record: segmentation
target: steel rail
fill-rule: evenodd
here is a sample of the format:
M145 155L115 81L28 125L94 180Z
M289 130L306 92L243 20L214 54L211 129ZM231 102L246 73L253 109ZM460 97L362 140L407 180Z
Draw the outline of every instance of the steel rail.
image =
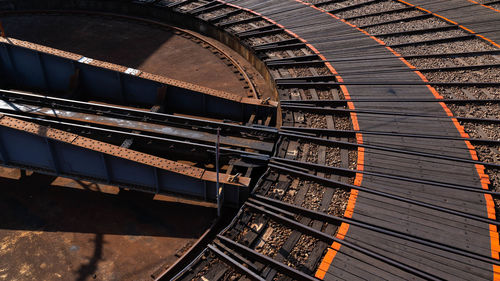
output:
M344 19L344 20L349 21L355 19L357 19L367 17L384 15L388 14L395 13L405 12L410 10L414 8L412 7L405 7L403 8L399 8L391 10L384 11L366 14L359 15L351 17L345 18ZM329 12L328 10L327 12Z
M310 55L306 55L291 57L282 58L266 59L265 58L264 63L266 63L266 65L269 65L271 63L285 61L306 61L312 59L317 59L320 57L316 54L312 54ZM327 61L326 59L325 61Z
M267 25L266 25L258 27L243 31L233 33L237 36L237 37L242 38L249 35L250 34L259 34L262 32L266 32L270 30L278 29L279 30L284 31L283 28L275 28L277 27L273 24L269 24Z
M278 66L282 65L281 63L285 64L289 62L298 62L302 61L307 62L311 61L316 63L323 62L323 63L328 62L336 63L334 62L357 61L378 60L393 59L393 57L387 56L374 56L362 59L353 57L347 58L338 58L334 60L319 60L318 55L303 55L305 56L290 57L286 58L268 59L263 61L269 66ZM492 50L488 51L462 52L442 53L438 53L415 55L399 55L407 59L428 58L453 57L466 57L471 56L492 55L496 55L500 54L500 50Z
M158 281L167 278L170 280L175 280L177 276L182 275L184 269L194 262L205 253L206 247L216 234L219 229L221 224L223 224L223 220L221 217L217 217L213 223L210 226L190 248L172 264L165 269L160 271L159 270L150 276L155 280L153 281Z
M162 125L186 127L215 133L218 127L225 133L244 132L246 137L253 135L260 138L267 136L272 136L277 133L277 129L270 127L266 128L262 127L248 126L214 121L163 113L142 110L111 105L93 103L70 99L66 99L16 91L6 90L0 89L0 98L6 99L10 102L20 101L37 106L42 105L54 108L73 110L80 110L88 113L101 114L104 116L109 116L138 121L143 121Z
M178 8L176 7L184 5L194 2L198 1L196 0L180 0L182 1L170 3L168 6L168 7L173 9L174 8Z
M264 26L266 27L259 31L248 31L240 33L235 36L237 36L241 39L246 39L246 38L262 36L266 36L278 33L280 33L284 32L284 30L280 28L276 28L272 29L267 27L269 26Z
M213 24L215 24L214 23L229 17L235 15L239 13L240 13L244 12L240 10L233 10L235 11L231 11L225 14L220 15L212 18L207 19L207 21Z
M214 144L216 136L212 133L202 131L187 127L186 128L169 126L152 124L141 121L132 121L119 118L103 116L98 114L81 113L77 111L60 110L53 107L46 107L32 106L19 103L6 102L0 98L0 112L11 113L29 117L35 117L44 118L48 120L59 121L96 127L112 129L120 131L128 132L132 131L143 135L187 141L194 143ZM254 151L271 153L274 145L274 140L265 141L242 136L232 136L224 135L222 138L222 144L226 147L245 149L250 149Z
M279 171L300 177L304 179L315 181L331 188L341 188L347 190L358 190L378 196L414 205L425 208L434 210L452 215L477 221L483 223L500 226L500 221L496 221L496 220L459 211L448 208L435 205L416 200L410 199L400 196L381 191L379 191L361 186L358 186L337 181L314 175L292 168L280 165L273 164L269 164L268 167Z
M194 15L196 16L205 13L207 13L220 8L227 5L217 2L218 1L213 1L196 8L195 8L186 12L189 14Z
M195 258L185 267L179 272L171 278L167 279L170 281L174 281L179 280L182 276L184 274L190 270L196 263L198 263L201 258L209 251L208 248L204 248L202 252ZM158 278L154 279L154 281L159 281L165 279L161 277Z
M482 103L500 103L500 99L447 99L425 98L409 98L385 99L381 98L365 99L359 99L339 100L331 100L327 99L317 100L284 100L280 101L280 105L293 105L297 104L300 105L302 104L318 106L322 107L327 106L346 106L350 102L357 102L370 103L374 102L378 103L393 102L400 102L404 103L411 102L411 103L416 102L433 102L431 103L440 102L449 103L453 104Z
M248 202L246 202L243 207L247 206L253 209L265 214L270 217L270 218L291 228L330 244L335 242L371 257L410 273L414 274L427 280L444 280L440 278L410 266L404 264L398 261L364 248L346 240L331 236L313 228L300 223L292 219L280 215L261 207ZM220 240L220 235L218 237ZM237 244L236 242L232 242Z
M233 25L235 25L247 23L254 21L262 20L262 17L260 16L255 16L250 18L237 20L230 21L218 24L215 25L221 28L224 28Z
M252 280L261 281L265 281L265 279L261 277L257 274L241 264L227 255L225 254L213 245L209 244L207 247L212 251L221 259L229 263L233 266L237 268L238 270L239 271L248 277Z
M303 135L298 135L293 133L279 132L280 135L286 137L293 139L300 139L323 144L332 144L345 147L360 147L377 150L391 152L424 157L466 163L481 165L492 168L500 169L500 164L494 163L484 162L468 159L449 156L423 152L392 148L383 146L362 144L354 143L345 141L341 141L309 136Z
M300 132L310 136L319 136L342 137L346 137L355 138L357 134L366 134L386 136L397 137L421 138L430 139L457 140L470 141L471 143L495 145L500 144L500 140L485 139L469 138L457 137L434 135L414 134L410 134L387 132L382 131L350 130L320 129L322 128L295 127L289 126L281 126L280 131L287 133L293 133Z
M377 226L364 222L349 218L334 216L321 212L312 210L271 198L256 194L252 194L252 196L247 202L260 205L265 208L273 209L271 210L276 213L289 214L292 212L292 214L308 217L312 219L331 224L338 225L345 223L387 235L403 239L430 247L436 248L441 250L450 252L455 254L489 263L500 265L500 261L489 256L482 255L454 247L439 243L413 235Z
M332 4L342 2L346 0L327 0L325 1L319 2L313 5L316 5L314 6L325 5Z
M251 47L255 50L257 50L268 47L279 46L288 45L296 43L303 43L303 42L296 38L292 38L290 39L285 39L280 41L265 43L254 45Z
M228 253L228 255L233 257L233 258L241 263L246 265L250 269L254 271L255 272L259 272L259 269L257 265L249 260L245 258L235 251L229 248L223 244L218 241L212 241L215 246L223 251Z
M342 86L345 85L368 86L427 86L458 87L500 87L500 82L431 82L433 81L425 82L417 82L385 81L359 82L337 82L317 81L311 82L307 80L307 78L300 77L296 78L279 78L275 79L276 85L283 87L309 87L313 86L320 87Z
M416 68L412 69L413 71L428 72L447 71L470 70L489 68L496 68L500 67L500 64L484 64L482 65L477 65L455 66L444 67L428 68ZM308 66L314 66L323 65L326 63L332 61L320 60L313 60L309 61L287 61L271 63L267 64L268 67L285 67ZM408 67L391 67L386 69L366 70L365 69L359 70L347 71L341 72L344 74L353 74L369 72L389 72L404 71L408 71Z
M495 197L500 197L500 192L482 189L476 186L468 186L457 184L453 184L442 182L429 180L425 180L403 176L375 172L371 172L363 170L357 170L345 168L324 165L296 160L289 159L278 157L273 157L269 160L271 164L277 164L281 165L285 164L289 167L296 168L303 168L310 171L329 173L350 177L355 177L356 173L367 175L386 178L390 179L416 183L425 185L429 185L452 189L484 194L489 194Z
M467 70L483 69L486 68L496 68L500 67L500 64L484 64L480 65L476 65L458 66L443 67L431 68L417 68L418 71L423 72L428 72L447 71Z
M345 11L360 8L369 5L377 3L382 1L384 0L368 0L370 1L363 2L342 7L334 9L327 11L330 13L336 13ZM315 4L316 6L319 4Z
M447 119L454 118L461 121L472 122L497 123L500 123L500 119L477 118L473 117L465 117L455 116L451 117L447 115L434 115L414 113L396 112L389 111L369 110L350 109L340 108L336 108L318 107L308 106L290 105L282 104L281 107L282 110L300 111L307 112L319 113L335 115L333 114L348 114L352 113L363 114L384 115L399 116L411 117L426 118ZM439 102L439 100L437 99L434 101Z
M443 38L427 40L411 42L395 44L388 44L386 45L392 48L399 48L403 47L420 45L429 44L434 44L445 43L449 42L460 41L477 38L477 35L469 34L471 35L455 36L456 37Z
M216 236L220 241L230 248L231 248L264 264L270 265L271 267L278 268L280 272L297 280L301 280L318 281L318 279L286 265L277 261L250 248L239 243L235 242L228 238L220 234Z
M88 132L91 131L93 136L104 136L115 135L119 136L121 140L132 138L134 139L143 140L147 143L154 142L162 142L164 148L168 148L172 145L184 146L185 147L206 153L215 153L213 145L204 144L166 138L139 133L125 131L119 127L101 126L91 126L83 124L65 122L55 119L55 120L44 118L33 117L19 114L3 113L3 115L39 123L40 124L45 124L55 128L61 128ZM269 157L268 155L251 152L243 150L236 150L231 148L221 147L221 156L237 156L264 163L268 161Z
M395 36L408 35L425 33L432 32L447 31L452 30L459 29L459 27L455 25L449 25L447 26L437 27L411 30L395 32L383 33L379 33L371 34L371 36L380 37L391 37Z
M419 20L433 17L434 16L430 13L426 13L422 15L408 17L404 18L397 19L383 22L365 25L359 26L359 28L364 29L371 27L373 27L383 25L396 23L405 22L416 20Z

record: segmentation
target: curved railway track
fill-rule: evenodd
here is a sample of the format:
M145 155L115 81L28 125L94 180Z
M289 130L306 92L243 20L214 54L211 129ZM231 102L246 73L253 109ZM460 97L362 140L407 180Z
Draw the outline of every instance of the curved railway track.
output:
M461 22L460 17L452 19L422 5L429 1L371 0L285 1L223 1L189 0L173 1L134 1L146 10L166 10L201 21L237 39L255 58L264 63L271 82L275 85L281 105L282 120L274 153L265 172L256 184L249 198L229 225L215 237L204 250L181 271L167 270L153 277L158 280L347 280L368 279L483 280L499 278L500 271L497 211L500 206L500 134L499 129L500 47L494 36L500 36L500 30L478 31L470 21ZM468 7L480 4L487 6L483 13L499 20L500 15L494 10L498 1L464 1L456 1Z

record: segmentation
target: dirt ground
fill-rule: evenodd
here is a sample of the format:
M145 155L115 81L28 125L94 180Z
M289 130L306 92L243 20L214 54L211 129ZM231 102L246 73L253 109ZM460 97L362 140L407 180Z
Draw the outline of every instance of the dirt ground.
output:
M195 205L182 202L154 200L152 195L128 191L115 192L117 188L103 187L104 191L114 193L94 192L100 186L37 174L23 176L20 180L0 178L0 280L12 281L33 280L73 280L77 281L90 280L152 280L150 276L160 269L170 265L191 246L211 224L216 214L215 210L203 203ZM16 178L20 176L19 170L0 168L0 174ZM80 185L80 189L56 186L62 184L75 186Z

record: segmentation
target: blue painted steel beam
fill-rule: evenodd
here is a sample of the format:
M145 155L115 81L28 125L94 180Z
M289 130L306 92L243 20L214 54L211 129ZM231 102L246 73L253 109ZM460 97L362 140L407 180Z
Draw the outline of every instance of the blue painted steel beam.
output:
M140 162L107 153L75 145L73 137L66 141L54 139L50 134L46 133L47 127L39 126L36 134L22 129L28 124L34 124L12 118L11 126L0 125L0 163L5 166L33 170L43 173L121 186L153 193L174 194L202 199L212 202L216 202L216 185L215 181L207 179L204 172L194 171L193 173L204 176L190 176L183 171L177 172L160 168L152 164L148 165ZM224 185L224 196L225 204L232 206L238 206L246 197L248 193L248 185L234 184L226 181Z
M273 124L276 113L276 106L258 104L258 100L246 100L241 102L233 97L225 98L221 91L214 95L203 92L210 89L198 87L182 88L182 82L169 84L164 83L134 75L141 72L132 70L127 73L93 65L91 59L84 58L76 59L74 54L64 56L74 56L74 59L57 55L43 52L30 48L4 42L0 42L0 81L12 85L16 88L34 90L38 92L57 93L62 96L68 93L72 77L78 77L78 83L79 91L89 99L96 99L118 104L136 104L150 107L158 104L159 89L166 89L164 103L165 109L169 111L193 115L201 115L243 122L247 122L252 114L256 114L257 119L264 119L271 114ZM57 54L57 49L51 51Z

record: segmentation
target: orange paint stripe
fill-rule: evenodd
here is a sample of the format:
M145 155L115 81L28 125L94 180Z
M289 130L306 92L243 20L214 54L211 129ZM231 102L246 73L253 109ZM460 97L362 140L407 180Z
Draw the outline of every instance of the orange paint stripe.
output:
M459 27L471 33L472 34L477 34L472 30L467 28L462 25L459 25Z
M494 275L493 280L496 281L500 281L500 266L494 265L493 266Z
M446 21L456 25L465 30L489 42L497 47L500 47L497 43L481 35L476 34L474 31L464 27L453 21L435 13L401 0L396 0L409 6L414 7L438 17ZM398 53L394 50L386 45L383 41L371 35L366 31L342 19L341 21L369 36L381 45L385 46L390 52L399 57L403 63L412 69L416 69L417 68L406 60ZM498 259L499 259L500 246L498 234L496 231L496 226L490 224L490 229L494 227L495 231L490 232L491 241L492 257ZM487 211L488 217L496 217L493 201L491 195L485 194L485 199L487 207ZM476 165L476 169L481 180L483 189L488 189L486 182L489 182L489 178L484 172L484 167L480 168L481 165ZM469 138L469 136L464 129L459 123L456 118L452 118L452 121L462 137ZM359 161L359 159L364 159L364 150L358 149L358 170L362 170L364 165L363 161ZM466 144L469 149L472 159L478 159L476 151L470 142L466 140ZM428 88L436 99L443 99L443 96L438 93L433 86L427 85ZM445 103L441 102L439 103L448 116L453 117L451 110L447 107ZM500 270L494 266L494 279L500 281ZM356 174L355 185L361 185L362 174ZM425 82L430 82L423 74L418 71L413 71ZM357 118L355 114L351 114L354 124L357 124ZM310 4L305 3L299 0L295 0L319 10L320 9ZM352 102L348 102L348 107L354 109L354 106ZM345 215L353 215L347 207ZM334 18L339 19L337 16L327 13ZM355 130L359 130L358 126ZM355 196L357 198L357 190ZM355 202L355 198L353 198L353 202ZM318 269L318 273L320 273L320 269ZM324 277L324 272L321 279ZM344 86L346 92L348 91Z
M490 238L491 256L496 259L499 259L500 246L499 237L496 226L493 225L489 225L490 229ZM483 39L495 46L500 48L500 45L490 39L478 34L472 30L465 27L443 16L428 11L429 13L453 24L458 26L458 27ZM496 214L494 202L492 196L489 194L484 194L486 205L488 218L492 219L496 219ZM488 189L488 184L490 183L489 178L484 172L484 166L480 165L476 165L476 170L481 180L481 185L483 189ZM464 129L459 123L456 118L452 118L452 121L462 137L469 138L469 136ZM469 141L465 141L470 153L472 160L478 160L477 153L474 147ZM494 276L494 280L500 280L500 273L497 267L493 265ZM452 117L453 115L445 103L439 103L449 116ZM442 98L432 87L429 87L435 96ZM410 3L400 0L396 0L407 5ZM411 6L418 7L410 4ZM475 2L474 0L469 2ZM426 11L425 9L420 9Z
M342 223L337 232L336 237L340 239L344 239L346 234L347 234L349 228L349 224L345 223Z
M339 249L340 249L340 244L336 242L334 242L331 247L332 248L328 248L327 252L324 257L317 271L316 272L315 277L316 277L322 280L325 276L330 266L330 265Z
M340 248L341 244L334 242L329 249L316 272L315 276L320 279L324 279L326 273L330 267L337 252ZM344 217L351 218L354 212L355 205L358 194L358 190L353 189L351 192L346 209L344 213ZM358 170L363 170L364 164L364 148L358 148L357 167ZM349 225L345 223L342 223L337 232L337 238L344 239L348 231ZM325 65L335 76L336 80L339 82L345 82L333 66L327 61ZM312 4L306 3L300 0L295 0L295 1L313 8L323 13L327 14L338 20L341 19L332 14L327 13L321 9L316 7ZM359 131L360 129L356 113L350 113L354 131ZM341 85L340 88L346 100L350 100L351 98L348 90L345 85ZM362 174L357 172L353 185L360 186L362 182ZM314 46L307 44L308 47L323 60L327 60ZM356 139L358 144L362 144L363 142L361 133L356 133ZM347 102L348 108L354 110L355 108L353 102ZM342 21L353 27L357 27L344 21ZM296 34L294 37L299 38Z
M500 13L500 10L496 9L493 7L479 3L479 2L471 0L466 0L472 3L477 4L484 7Z
M491 256L495 259L499 259L500 246L499 237L496 226L490 224L490 238ZM496 214L494 202L492 196L489 194L484 194L486 205L488 218L492 219L496 219ZM500 47L497 43L481 35L477 34L473 31L460 25L453 21L444 17L428 11L430 13L435 16L439 17L485 40L497 47ZM488 188L487 181L489 184L489 177L484 172L484 166L480 165L475 165L476 170L481 180L481 184L482 188L487 190ZM463 138L469 138L469 135L465 131L456 118L452 118L453 123ZM477 154L474 147L469 141L465 141L470 153L472 160L478 160ZM493 266L494 276L494 280L500 280L500 273L497 266ZM452 113L445 103L440 102L440 104L447 114L448 116L453 117ZM429 86L429 88L435 97L442 100L442 97L434 88ZM419 76L424 78L422 80L427 82L425 77L418 72ZM410 4L401 0L396 0L402 3ZM417 8L417 6L411 5ZM426 11L425 9L420 9Z
M457 26L462 29L483 39L495 46L499 48L500 48L500 45L492 40L483 36L483 35L478 34L472 30L464 27L465 26L460 25L456 22L452 20L438 14L432 12L423 8L409 3L402 0L395 0L397 1L404 4L415 8L428 13L436 17L438 17L448 22ZM478 2L468 0L470 1L469 2L477 3ZM496 11L500 12L500 11L496 10ZM487 7L489 6L484 6Z
M344 213L344 217L348 218L352 218L354 211L355 205L357 198L358 194L358 190L353 189L351 192L346 209ZM347 232L345 234L341 235L340 239L343 239L345 235ZM361 180L358 180L358 184L360 181Z
M319 267L315 275L318 279L323 279L341 245L335 241L328 250ZM491 252L492 258L499 259L500 246L499 237L496 226L490 224ZM388 46L381 40L371 35L364 30L342 19L341 21L369 36L377 42L387 48L390 52L399 57L408 66L413 69L416 69L398 53ZM345 217L352 217L358 193L358 190L351 190L351 194L349 198L348 205L344 214ZM243 9L257 15L278 26L293 37L297 38L306 44L307 41L270 19L258 13L247 9ZM485 194L488 216L496 217L493 201L491 195ZM358 148L358 160L357 169L361 171L364 169L364 148ZM446 18L401 0L396 0L398 1L427 12L443 19L451 23L458 25L458 24ZM348 232L348 224L342 224L337 234L342 240ZM336 19L340 18L310 4L299 0L295 1L311 7ZM468 137L463 128L458 122L456 118L452 118L454 124L462 136ZM484 167L479 167L483 165L476 165L476 169L481 179L488 179L488 177L484 172ZM359 124L355 113L351 113L354 130L359 130ZM444 99L432 86L427 86L436 99ZM493 266L494 276L494 280L500 280L500 272L499 267ZM346 100L350 100L351 98L345 85L340 86ZM357 172L354 184L360 186L362 182L362 174ZM306 45L324 60L326 60L315 47L309 44ZM324 63L327 67L334 75L339 74L330 63ZM414 71L424 82L428 82L425 76L418 71ZM500 45L481 35L476 35L499 47ZM444 103L440 103L447 114L451 114L451 112ZM362 137L360 133L356 133L356 138L358 143L362 143ZM355 110L353 102L348 102L348 107ZM338 75L337 82L342 82L340 75ZM243 8L230 4L234 7L241 9ZM469 33L474 31L466 29ZM487 190L489 186L483 186ZM474 157L472 152L470 156Z
M323 279L331 264L336 254L340 248L341 244L334 242L328 250L319 267L315 275L318 279ZM268 21L278 26L291 36L298 39L302 42L317 55L323 60L327 58L321 54L316 48L307 42L307 41L288 29L272 20L252 10L243 8L233 4L229 4L219 0L217 1L219 2L227 4L239 9L243 9L249 12L259 16ZM358 194L358 190L353 189L351 192L346 209L344 213L344 217L352 217L354 210L356 201ZM363 170L364 164L364 148L358 148L357 170ZM337 237L343 240L349 228L349 224L342 223L337 232ZM326 62L325 65L333 74L338 82L345 82L342 78L330 63ZM354 130L359 131L359 126L356 113L351 113L351 117ZM351 98L347 88L345 85L341 85L340 88L346 100L350 100ZM327 13L320 9L312 5L305 3L300 0L294 0L298 2L311 7L323 13L330 15L334 18L339 19L338 17ZM355 178L354 185L360 186L362 181L362 174L357 173ZM363 144L362 133L356 133L356 139L359 144ZM352 102L348 102L348 108L354 110L355 106ZM352 26L355 27L354 25L347 23ZM384 42L379 40L382 44Z

